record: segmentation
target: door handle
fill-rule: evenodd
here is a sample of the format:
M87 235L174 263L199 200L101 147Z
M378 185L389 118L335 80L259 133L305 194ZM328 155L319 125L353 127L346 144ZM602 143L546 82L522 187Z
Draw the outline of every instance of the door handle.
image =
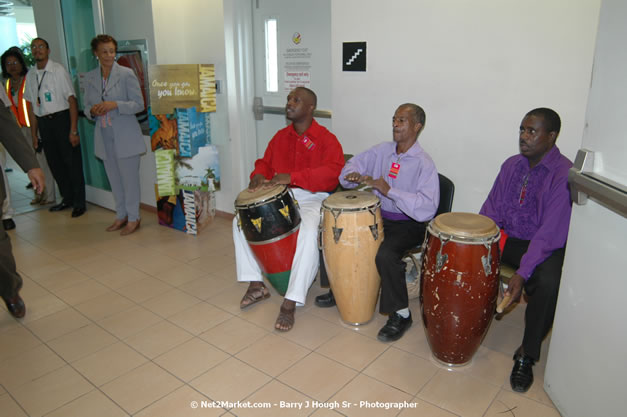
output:
M266 114L285 115L285 107L267 106L263 106L263 97L254 97L253 106L253 111L255 120L263 120L263 115ZM321 110L315 109L313 115L317 118L325 118L332 119L332 112L329 110Z

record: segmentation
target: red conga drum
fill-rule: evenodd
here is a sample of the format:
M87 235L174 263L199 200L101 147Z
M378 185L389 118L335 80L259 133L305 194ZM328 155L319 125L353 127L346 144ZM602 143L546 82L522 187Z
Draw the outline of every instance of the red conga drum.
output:
M293 258L295 253L297 240L301 219L296 202L287 186L283 185L278 185L271 188L262 188L253 192L244 189L238 196L235 202L236 215L238 216L238 223L263 273L278 292L283 296L287 290Z
M423 246L423 261L421 271L420 304L423 321L428 341L434 356L437 360L449 366L460 366L468 363L482 342L494 314L498 292L499 272L499 230L494 222L486 216L469 213L446 213L438 216L431 221L427 229L427 237Z

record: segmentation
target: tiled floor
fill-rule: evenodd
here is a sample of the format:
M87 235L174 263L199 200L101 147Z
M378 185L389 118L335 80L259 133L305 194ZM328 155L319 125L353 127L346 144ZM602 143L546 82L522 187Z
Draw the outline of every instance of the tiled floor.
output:
M230 221L218 218L196 238L159 226L153 213L143 211L141 231L126 237L104 232L114 215L105 209L91 206L83 217L72 219L69 212L53 213L40 210L16 216L17 229L10 233L19 270L23 277L27 316L15 321L5 310L0 311L0 415L8 417L29 416L80 417L282 416L490 416L560 416L542 388L546 342L542 361L535 368L536 382L526 395L512 393L508 380L512 364L511 355L521 339L524 308L520 306L501 321L494 321L471 366L449 370L434 363L420 321L418 300L410 302L416 323L400 341L384 345L375 338L385 319L377 314L371 323L357 330L342 325L336 309L317 309L311 301L323 291L314 282L306 306L297 310L295 328L286 334L272 330L281 299L277 294L244 312L237 307L247 285L236 283ZM270 403L272 408L192 408L191 404L212 404L211 400L256 404ZM15 188L23 190L19 172L11 176ZM404 401L416 407L400 410L392 405ZM359 402L379 403L389 408L368 408Z

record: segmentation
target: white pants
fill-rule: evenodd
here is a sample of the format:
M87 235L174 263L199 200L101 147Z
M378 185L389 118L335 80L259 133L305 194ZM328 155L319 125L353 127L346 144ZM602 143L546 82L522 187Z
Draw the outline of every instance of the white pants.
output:
M320 208L323 201L330 194L321 192L314 193L298 188L292 189L295 198L298 202L301 221L297 242L296 250L292 264L290 278L285 298L296 302L298 306L304 305L307 293L316 276L319 265L319 255L317 239L320 216ZM235 249L237 272L237 278L239 282L263 281L262 272L245 238L243 231L238 229L237 216L233 221L233 237Z

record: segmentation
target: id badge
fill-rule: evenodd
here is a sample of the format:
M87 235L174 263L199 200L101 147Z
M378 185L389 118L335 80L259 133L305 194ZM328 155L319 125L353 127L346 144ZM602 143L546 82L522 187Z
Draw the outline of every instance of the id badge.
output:
M400 164L396 163L392 163L391 166L388 176L392 178L397 178L398 174L400 170Z
M46 102L51 102L52 100L51 93L49 92L45 92L44 94L44 98Z
M307 149L309 150L313 150L315 147L315 143L310 139L306 136L305 136L302 141L302 142Z

